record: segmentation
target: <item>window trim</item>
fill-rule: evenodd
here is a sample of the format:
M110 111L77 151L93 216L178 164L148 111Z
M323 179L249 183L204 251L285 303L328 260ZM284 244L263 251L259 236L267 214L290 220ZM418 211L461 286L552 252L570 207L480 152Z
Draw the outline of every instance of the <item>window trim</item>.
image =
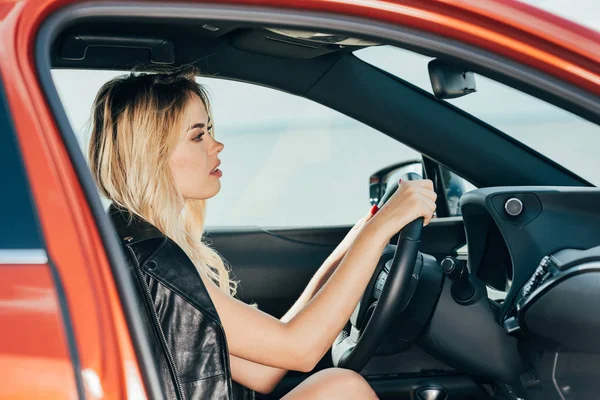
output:
M0 249L0 265L13 265L17 264L34 265L43 265L48 263L48 258L45 249Z

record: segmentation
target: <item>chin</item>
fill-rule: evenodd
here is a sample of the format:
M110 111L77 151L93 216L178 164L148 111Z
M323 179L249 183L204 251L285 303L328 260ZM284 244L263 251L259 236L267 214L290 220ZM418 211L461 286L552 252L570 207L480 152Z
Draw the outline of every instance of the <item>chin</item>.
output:
M196 197L195 198L199 200L206 200L211 198L215 196L219 193L221 188L221 184L219 180L215 185L211 185L211 190L207 191L204 191Z

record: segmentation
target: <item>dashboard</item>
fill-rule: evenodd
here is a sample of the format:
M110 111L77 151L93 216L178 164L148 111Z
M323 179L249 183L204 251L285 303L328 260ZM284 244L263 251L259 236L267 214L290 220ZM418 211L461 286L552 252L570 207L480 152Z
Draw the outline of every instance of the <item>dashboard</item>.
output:
M472 275L490 287L507 292L506 298L494 313L495 325L502 327L505 336L496 335L497 340L487 340L488 350L503 355L513 346L504 341L509 337L518 342L518 351L523 362L518 373L522 394L512 398L595 398L600 388L600 316L595 309L600 302L600 189L594 188L545 187L504 187L480 189L467 193L461 199L461 207L467 239L469 268ZM477 321L478 328L485 325Z
M479 189L465 194L461 199L461 206L468 244L468 262L471 273L494 289L508 292L501 314L506 313L520 290L534 273L540 262L546 256L566 248L585 250L600 245L600 190L596 188L536 187L503 187Z
M406 285L406 303L400 306L394 322L378 349L383 354L394 354L404 351L415 343L437 359L458 370L489 379L498 384L508 399L587 399L586 394L600 394L600 314L596 311L600 300L600 189L561 187L500 187L479 189L464 194L461 198L462 225L452 221L466 237L467 244L439 262L440 257L418 252L410 281ZM373 295L362 298L351 318L352 329L360 330L383 297L395 247L391 245L384 249L375 273L365 292ZM341 340L332 347L332 355L339 360L351 344L352 334L351 330L340 335ZM506 294L504 301L493 301L489 295L489 287Z
M486 225L485 232L479 259L476 265L476 277L481 280L488 286L496 290L504 292L509 290L512 283L513 269L512 260L507 246L496 224L495 224L491 218L482 220Z

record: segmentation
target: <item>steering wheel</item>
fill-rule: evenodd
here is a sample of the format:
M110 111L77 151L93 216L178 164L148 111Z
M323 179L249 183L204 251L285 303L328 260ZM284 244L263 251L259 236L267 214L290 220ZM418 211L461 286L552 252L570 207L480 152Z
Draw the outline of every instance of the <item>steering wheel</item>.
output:
M332 347L332 357L334 366L345 368L360 372L373 355L397 317L407 305L410 294L409 288L417 258L423 223L422 217L406 225L400 232L396 249L389 268L389 272L377 301L373 303L365 310L360 303L370 300L371 292L376 285L379 275L377 268L361 300L350 318L349 331L345 329L340 335ZM382 206L398 188L398 183L394 181L387 189L378 206ZM403 175L402 180L416 180L422 178L414 172Z

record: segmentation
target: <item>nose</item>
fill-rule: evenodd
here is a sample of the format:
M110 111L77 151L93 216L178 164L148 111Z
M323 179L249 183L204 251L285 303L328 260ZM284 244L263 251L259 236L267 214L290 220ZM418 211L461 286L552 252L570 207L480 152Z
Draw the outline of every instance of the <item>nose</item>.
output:
M213 145L212 150L213 154L218 154L223 151L224 147L224 143L220 142L213 138Z

